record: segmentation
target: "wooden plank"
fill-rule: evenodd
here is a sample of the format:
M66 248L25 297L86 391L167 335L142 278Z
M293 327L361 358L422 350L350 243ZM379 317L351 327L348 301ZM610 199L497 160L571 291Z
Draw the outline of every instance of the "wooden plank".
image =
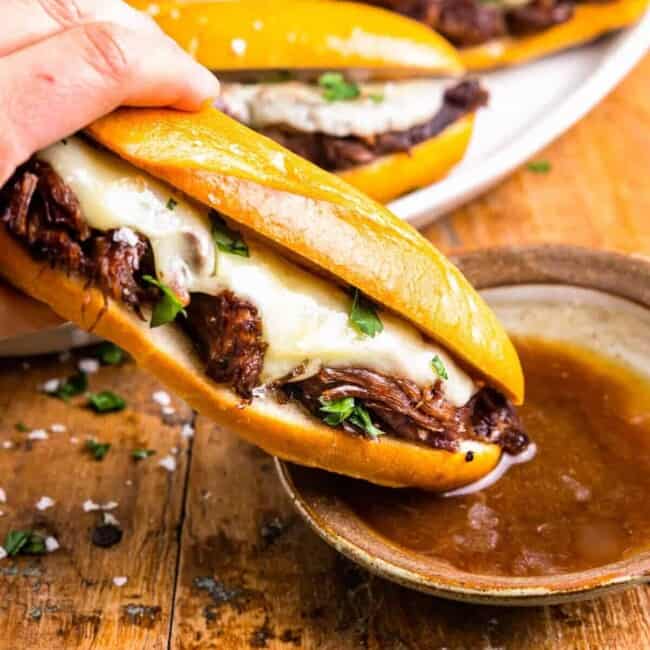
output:
M68 404L40 393L37 387L50 378L67 376L74 371L74 360L62 364L54 357L35 359L27 369L17 361L0 362L0 441L14 444L10 449L0 443L0 485L6 493L7 502L0 504L0 544L10 529L44 529L61 543L60 550L42 557L0 560L0 649L117 648L162 649L167 647L178 546L187 455L180 435L181 423L192 418L191 410L174 400L177 411L163 422L160 405L152 401L152 393L160 388L159 383L130 363L120 367L106 367L89 376L90 391L111 390L127 398L128 409L119 414L95 415L83 406L85 398L75 398ZM99 512L84 512L82 505L88 499L101 504L115 500L119 505L111 512L119 521L124 533L121 543L107 550L91 544L91 532L100 519ZM64 424L67 432L49 433L49 439L30 441L26 432L17 431L14 425L20 421L32 429L48 429L54 424ZM83 448L88 436L113 444L103 462L95 461ZM158 460L177 447L178 470L172 474L158 466ZM130 455L133 448L153 448L158 455L136 464ZM34 506L43 495L54 499L56 505L41 512ZM126 576L129 582L121 588L114 585L113 577Z

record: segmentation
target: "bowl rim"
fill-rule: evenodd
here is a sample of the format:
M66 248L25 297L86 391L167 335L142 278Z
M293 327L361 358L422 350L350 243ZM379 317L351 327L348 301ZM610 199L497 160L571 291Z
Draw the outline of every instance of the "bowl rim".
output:
M424 561L411 558L364 523L345 502L330 494L324 496L305 495L295 482L292 473L296 466L276 458L275 466L282 485L297 511L316 533L339 552L376 574L407 587L452 600L495 605L546 605L596 597L606 593L650 582L650 551L642 551L622 560L584 571L537 577L520 578L474 574L456 569L440 562L438 571L432 558L429 570L424 568ZM562 285L590 289L628 300L650 310L650 258L565 245L544 244L540 245L487 248L452 257L454 262L478 290L521 285Z

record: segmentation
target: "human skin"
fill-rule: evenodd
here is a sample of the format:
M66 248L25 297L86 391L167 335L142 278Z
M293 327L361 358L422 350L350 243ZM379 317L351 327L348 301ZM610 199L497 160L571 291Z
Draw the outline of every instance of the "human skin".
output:
M218 95L218 83L213 74L198 64L159 29L149 17L131 8L120 0L0 0L0 112L0 187L10 178L15 169L35 152L71 134L119 106L167 106L192 112ZM56 316L45 307L0 284L0 339L30 332L58 323Z

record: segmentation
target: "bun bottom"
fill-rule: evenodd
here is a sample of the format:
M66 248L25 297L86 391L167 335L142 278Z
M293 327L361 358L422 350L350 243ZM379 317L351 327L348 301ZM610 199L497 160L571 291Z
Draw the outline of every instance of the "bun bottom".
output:
M459 53L466 68L471 71L478 71L518 64L586 43L608 32L626 27L636 21L646 10L648 0L618 0L600 3L596 0L591 4L578 4L575 8L573 17L568 21L533 35L524 37L496 39L482 45L468 48L460 48Z
M208 378L188 336L172 325L152 329L127 308L107 298L98 290L85 287L82 279L51 268L47 263L35 261L24 248L9 235L4 228L0 228L0 246L3 251L0 274L19 289L50 306L59 316L112 341L132 355L140 366L148 370L202 415L232 428L247 440L272 454L295 463L312 466L393 487L417 487L428 490L448 490L473 482L489 472L498 462L501 452L498 446L477 441L463 441L456 452L436 450L386 437L374 441L354 436L319 423L292 404L282 405L270 399L256 399L254 403L241 409L240 399L231 391L216 384ZM473 461L466 462L467 451L472 451Z
M378 202L386 203L410 191L424 187L443 178L464 156L470 141L474 124L474 115L470 114L453 123L438 135L415 146L407 152L392 154L383 156L368 164L356 167L337 173L337 175Z

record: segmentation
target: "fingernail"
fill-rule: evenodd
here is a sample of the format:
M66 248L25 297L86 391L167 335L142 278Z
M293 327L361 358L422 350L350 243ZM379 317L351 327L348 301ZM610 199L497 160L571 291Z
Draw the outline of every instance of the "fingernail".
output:
M197 80L200 87L200 92L208 99L214 100L219 96L220 90L220 85L219 81L215 75L205 68L202 68L201 76Z

